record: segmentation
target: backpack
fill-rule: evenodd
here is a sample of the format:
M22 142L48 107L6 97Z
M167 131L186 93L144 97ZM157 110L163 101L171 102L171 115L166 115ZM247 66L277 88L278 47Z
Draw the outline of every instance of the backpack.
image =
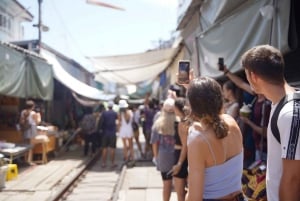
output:
M271 130L273 134L273 135L280 145L281 142L280 135L277 123L278 121L278 117L281 110L284 106L287 103L294 100L299 101L300 101L300 94L299 92L295 92L295 93L288 95L281 99L276 108L272 116L271 121ZM296 110L300 110L300 104L295 104L294 107L298 109ZM298 125L294 125L294 120L292 123L292 127L296 126ZM298 116L298 120L300 117L300 116ZM295 123L297 123L296 120Z
M31 128L31 124L29 122L28 118L30 113L26 111L22 113L20 118L19 121L20 129L23 133L24 132Z
M94 114L88 114L90 115L85 115L82 120L80 124L80 126L82 130L84 133L85 134L91 134L95 129L96 124L96 120L94 116L92 115Z

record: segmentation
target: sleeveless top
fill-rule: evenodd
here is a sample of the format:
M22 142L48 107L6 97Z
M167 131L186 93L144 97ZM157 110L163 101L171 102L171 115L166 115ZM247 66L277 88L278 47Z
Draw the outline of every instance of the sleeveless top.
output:
M32 110L27 118L28 118L28 121L31 126L29 129L24 132L24 137L25 139L29 139L35 137L37 134L37 126L35 120L33 119L33 115L36 113L33 111ZM21 115L25 115L24 112L24 110Z
M225 196L231 193L241 190L242 186L241 182L243 167L243 152L240 153L221 164L212 166L205 169L204 178L204 183L203 198L208 199L212 199ZM188 144L197 136L201 136L205 140L208 146L216 165L216 161L214 153L210 144L206 137L200 132L192 127L190 127L189 130L188 140Z
M129 138L133 137L133 127L132 129L133 116L131 111L126 111L130 113L130 118L128 122L127 122L125 118L124 113L122 113L120 114L121 118L121 124L119 132L119 136L122 138Z

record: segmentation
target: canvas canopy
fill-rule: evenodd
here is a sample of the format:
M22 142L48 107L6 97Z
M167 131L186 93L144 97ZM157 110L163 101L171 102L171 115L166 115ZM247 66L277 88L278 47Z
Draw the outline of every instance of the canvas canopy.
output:
M47 62L41 58L30 53L30 52L13 45L1 43L0 46L0 94L8 96L23 98L36 98L46 100L51 100L53 96L53 90L54 86L53 81L53 75L51 66Z
M240 59L241 55L247 50L254 46L261 44L269 44L278 48L285 53L289 51L288 40L290 9L290 1L266 0L246 1L248 0L226 0L222 1L216 0L204 1L200 9L201 14L200 21L200 26L203 29L197 38L198 42L200 69L201 76L218 77L224 74L219 71L217 65L218 57L224 57L225 63L229 69L233 72L241 70Z
M112 82L122 84L134 84L149 80L154 80L163 70L167 68L171 61L177 51L177 48L168 48L170 49L165 49L150 51L143 53L134 54L126 55L113 56L101 57L89 57L88 59L92 62L93 66L97 69L95 73L95 79L100 82L105 83Z
M42 49L41 52L42 56L51 64L52 64L54 76L56 80L60 82L68 88L81 96L94 100L105 100L103 101L111 100L116 96L114 95L106 94L102 91L101 91L82 82L75 78L66 71L64 69L62 66L63 64L59 60L56 55L46 50Z
M98 106L101 102L102 101L97 101L83 98L78 96L76 93L72 92L72 95L77 102L82 105L88 107L94 107Z

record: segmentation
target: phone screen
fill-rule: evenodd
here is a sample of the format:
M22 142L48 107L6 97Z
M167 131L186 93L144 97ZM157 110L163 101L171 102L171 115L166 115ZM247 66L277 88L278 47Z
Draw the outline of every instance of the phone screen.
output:
M219 59L218 57L218 62L219 70L222 71L224 70L224 58L220 57Z
M189 77L190 65L190 61L179 61L178 78L178 83L181 84L188 84L189 82Z

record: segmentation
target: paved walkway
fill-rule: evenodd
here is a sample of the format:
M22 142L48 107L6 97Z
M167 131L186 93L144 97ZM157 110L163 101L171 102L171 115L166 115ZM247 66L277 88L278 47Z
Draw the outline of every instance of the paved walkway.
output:
M156 169L153 165L148 163L149 166L143 166L141 167L137 166L133 168L127 169L123 183L119 193L118 201L162 201L162 181L160 173ZM170 201L176 201L177 197L175 192L172 192Z
M150 160L146 161L138 160L135 167L130 168L126 168L125 173L121 179L120 190L117 199L113 201L162 201L162 187L163 185L161 175L154 165ZM177 201L177 197L175 192L172 192L170 201ZM138 151L136 144L134 148L136 158L140 157ZM143 147L144 147L145 141L144 137L140 135L140 140Z

